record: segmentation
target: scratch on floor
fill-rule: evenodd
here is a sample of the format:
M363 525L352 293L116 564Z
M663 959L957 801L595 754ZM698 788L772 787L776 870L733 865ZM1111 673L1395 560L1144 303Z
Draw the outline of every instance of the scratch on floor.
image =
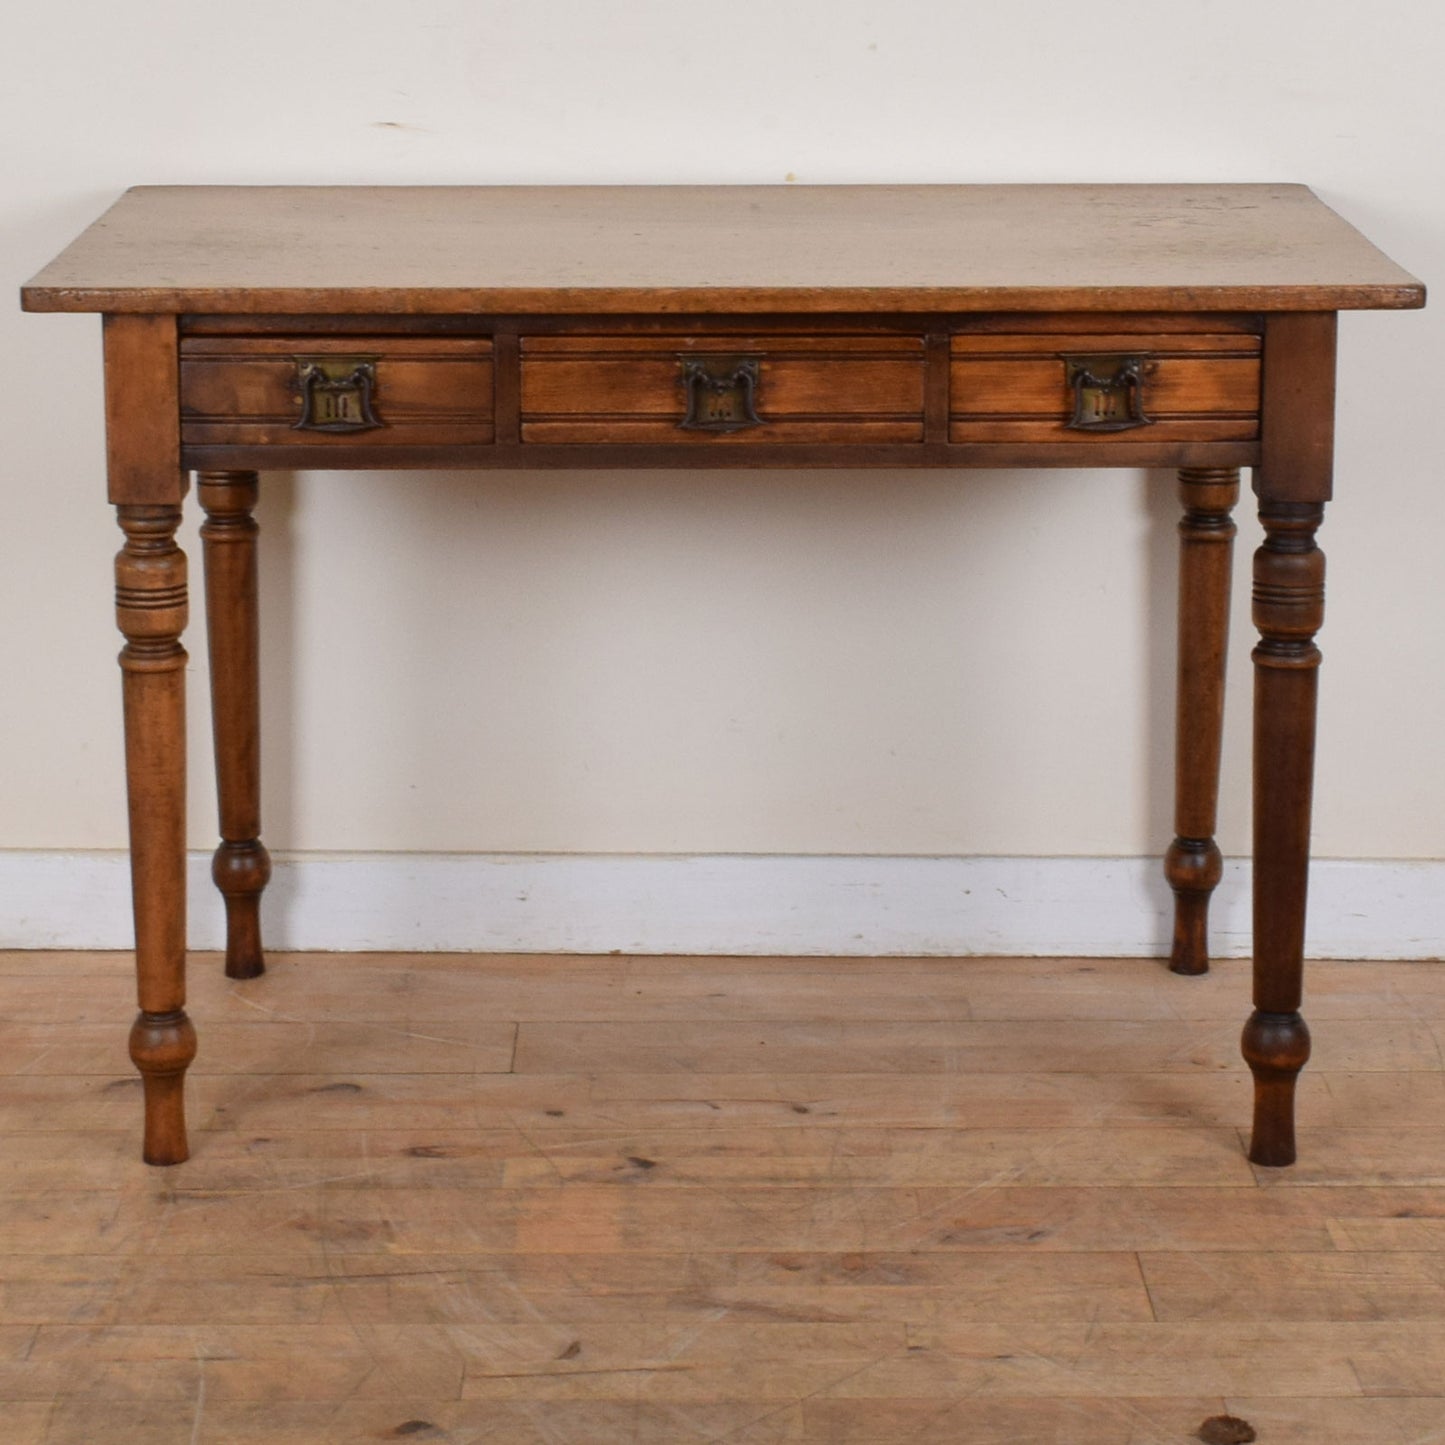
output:
M506 1380L571 1378L585 1376L649 1375L659 1373L689 1373L696 1369L695 1365L688 1363L650 1364L631 1366L601 1367L594 1369L570 1370L543 1369L496 1373L467 1370L466 1379Z
M229 996L250 1008L254 1011L284 1022L304 1023L308 1021L305 1016L290 1014L250 997L238 988L232 987L229 991Z
M193 1330L192 1336L198 1370L196 1394L190 1441L190 1445L199 1445L205 1412L206 1394L206 1375L205 1371L206 1359L198 1334Z
M714 1445L720 1445L743 1430L750 1430L787 1411L799 1409L809 1401L831 1392L841 1385L860 1376L894 1358L902 1358L901 1353L885 1354L848 1369L836 1378L829 1380L789 1401L784 1402L777 1407L714 1438Z

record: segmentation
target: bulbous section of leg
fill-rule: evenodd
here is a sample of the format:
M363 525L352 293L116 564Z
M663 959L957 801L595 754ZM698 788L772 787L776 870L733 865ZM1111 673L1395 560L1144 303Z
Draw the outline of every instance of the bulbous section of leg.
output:
M130 1056L142 1076L145 1101L144 1163L163 1166L183 1163L189 1158L184 1109L184 1076L197 1051L196 1032L183 1008L164 1013L139 1012L128 1039Z
M1176 838L1167 851L1165 858L1165 877L1175 895L1174 935L1170 961L1170 971L1184 975L1206 974L1209 966L1208 915L1210 899L1222 876L1222 854L1213 839Z
M1295 1163L1294 1095L1298 1076L1310 1056L1310 1033L1300 1013L1271 1013L1255 1010L1244 1027L1241 1043L1242 1052L1255 1080L1254 1118L1249 1159L1254 1163L1277 1168Z
M212 878L225 903L227 922L226 975L234 980L259 977L265 969L260 923L260 898L271 876L271 861L268 851L258 839L240 842L223 841L215 851L212 864Z

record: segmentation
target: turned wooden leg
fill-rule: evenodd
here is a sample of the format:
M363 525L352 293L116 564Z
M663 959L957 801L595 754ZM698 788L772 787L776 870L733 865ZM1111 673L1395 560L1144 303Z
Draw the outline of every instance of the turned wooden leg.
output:
M199 497L207 518L202 527L213 724L221 840L213 858L213 879L224 898L227 918L226 975L236 979L256 977L264 971L259 912L260 897L271 875L270 857L260 840L259 645L255 506L259 483L255 472L204 472L199 475Z
M1207 923L1210 898L1222 875L1222 860L1215 838L1222 733L1233 540L1236 530L1231 514L1239 494L1238 468L1185 468L1179 472L1179 491L1184 514L1180 522L1181 550L1178 608L1178 667L1176 728L1175 837L1165 856L1165 875L1175 895L1174 933L1170 967L1176 973L1194 975L1207 972L1209 959Z
M180 640L187 621L186 559L173 537L182 512L176 505L121 505L116 512L126 540L116 560L117 623L126 640L121 653L139 1013L130 1036L130 1054L143 1078L145 1103L144 1160L151 1165L174 1165L188 1159L183 1090L185 1072L196 1052L196 1034L185 1012L185 652Z
M1322 503L1261 502L1260 513L1266 536L1254 565L1254 619L1261 636L1255 651L1254 826L1254 1010L1243 1031L1242 1050L1255 1079L1255 1107L1250 1159L1256 1164L1282 1166L1295 1162L1294 1097L1296 1078L1310 1055L1310 1035L1299 1010L1301 1001L1319 650L1312 639L1324 620L1324 557L1315 544L1315 533L1323 517Z

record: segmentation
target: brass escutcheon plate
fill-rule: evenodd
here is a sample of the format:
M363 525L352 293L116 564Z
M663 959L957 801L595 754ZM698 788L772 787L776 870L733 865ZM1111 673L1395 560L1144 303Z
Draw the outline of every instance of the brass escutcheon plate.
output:
M686 405L684 417L678 424L681 429L729 433L765 424L756 411L756 398L760 377L760 361L754 357L726 356L681 356L680 361L680 379L685 391Z
M1145 413L1143 392L1146 378L1154 364L1144 355L1088 355L1084 356L1065 356L1066 379L1072 401L1071 415L1066 425L1070 429L1098 432L1115 432L1152 424L1152 418Z
M376 357L338 356L298 356L293 357L296 367L296 388L301 407L301 416L294 425L295 429L332 433L347 433L369 430L385 425L375 412L376 376Z

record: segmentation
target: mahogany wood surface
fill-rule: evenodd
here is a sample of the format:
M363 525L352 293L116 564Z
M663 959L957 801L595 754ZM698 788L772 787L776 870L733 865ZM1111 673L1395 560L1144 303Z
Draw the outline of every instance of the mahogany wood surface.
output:
M1336 310L1422 306L1425 290L1301 186L1235 186L366 188L178 187L133 190L22 292L28 309L104 311L109 492L127 539L117 565L140 1005L131 1051L145 1083L147 1161L174 1164L187 1156L181 1085L196 1042L184 1009L184 557L174 540L189 467L201 478L221 835L214 875L228 903L228 973L243 978L263 971L258 905L270 866L260 835L255 470L292 467L1178 466L1183 497L1176 830L1165 873L1176 894L1175 971L1205 971L1208 898L1220 874L1215 828L1231 535L1239 466L1252 466L1266 538L1255 559L1255 1007L1242 1042L1255 1082L1254 1163L1294 1161L1294 1083L1310 1049L1300 1008L1323 561L1313 539L1332 486ZM687 364L702 356L745 362L757 379L756 413L741 430L689 430ZM1069 381L1071 359L1127 357L1142 406L1121 428L1093 428ZM308 358L367 381L319 430L309 410Z

